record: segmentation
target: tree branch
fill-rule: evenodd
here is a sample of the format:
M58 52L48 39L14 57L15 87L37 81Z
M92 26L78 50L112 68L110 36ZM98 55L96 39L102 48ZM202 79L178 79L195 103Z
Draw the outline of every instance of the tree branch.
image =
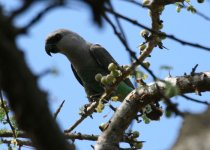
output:
M0 91L1 107L4 109L6 116L6 120L8 123L13 133L13 137L16 138L17 137L15 129L12 124L10 120L9 113L8 115L8 110L7 110L5 105L7 104L4 104L3 95L2 96L2 91Z
M54 114L53 118L54 116L54 119L56 119L58 115L61 110L61 108L62 108L65 101L64 99Z
M21 34L26 33L27 33L28 30L34 25L41 20L41 19L46 13L55 8L60 6L64 5L64 4L63 0L58 0L50 4L45 8L41 11L33 18L32 19L29 23L28 21L28 24L18 30L17 33L18 34L23 33Z
M145 106L150 103L153 102L160 100L162 98L161 96L164 91L166 86L164 82L160 81L158 81L144 87L139 90L135 90L128 95L123 102L118 108L116 112L112 118L110 119L108 128L99 136L97 143L95 146L95 150L106 150L110 149L114 150L119 148L118 145L120 141L120 139L123 135L124 132L140 110ZM165 79L165 82L170 82L173 86L177 86L181 94L187 93L191 93L195 92L195 88L199 90L201 92L210 91L210 71L206 72L204 72L198 73L193 76L189 75L177 77L170 77Z
M96 135L90 134L92 135L87 134L83 134L78 132L79 133L64 133L64 138L65 136L66 140L84 140L93 141L97 141L97 140L99 136L100 135ZM13 137L13 135L12 131L3 131L0 133L0 137L3 138L9 138ZM30 137L25 133L23 132L19 132L17 135L17 138L23 138L21 139L25 138L26 139ZM132 139L127 137L128 136L123 136L120 141L122 142L129 143L131 140L132 142ZM30 145L32 145L31 143Z
M48 107L47 101L46 94L38 88L36 79L28 68L24 60L23 53L17 48L15 43L6 36L0 33L1 39L5 39L0 41L0 84L7 96L12 110L14 111L17 122L21 129L23 129L29 135L32 140L33 144L37 149L42 150L56 150L60 149L65 150L74 149L72 145L71 147L65 140L57 124L55 123L53 118Z
M21 147L21 146L25 145L23 146L33 146L31 142L32 141L25 141L17 139L16 138L17 145ZM5 144L9 144L9 145L13 143L13 140L3 139L0 140L0 141Z
M83 114L81 114L81 117L68 129L64 130L65 133L68 133L72 131L84 120L89 116L93 114L92 113L96 110L94 109L98 106L99 100L98 101L92 102L86 105L88 106L85 106L85 109Z
M23 5L19 8L18 9L13 11L10 16L9 19L11 21L16 17L24 12L30 8L35 1L33 0L23 0Z
M123 15L118 13L106 8L106 12L107 11L112 14L114 14L120 18L133 24L139 27L146 29L151 32L155 33L156 34L161 34L157 32L156 32L148 27L142 24L135 20L129 18ZM168 38L180 43L180 44L185 45L191 46L192 47L199 48L205 50L210 51L210 47L207 47L202 45L189 42L178 38L173 35L168 34L164 35Z

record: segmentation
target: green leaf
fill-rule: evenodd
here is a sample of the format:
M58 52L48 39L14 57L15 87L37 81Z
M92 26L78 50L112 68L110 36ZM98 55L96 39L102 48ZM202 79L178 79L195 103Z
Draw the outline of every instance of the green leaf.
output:
M181 7L176 7L176 11L179 13L181 11Z
M1 106L0 111L0 122L3 122L6 114L3 108Z
M142 117L143 120L145 124L149 124L150 123L150 119L145 115L147 114L143 114Z
M168 118L170 118L172 114L172 112L171 111L166 109L165 112L165 116Z
M100 113L101 113L104 108L104 104L100 101L96 109L97 112Z
M172 70L174 68L171 66L163 65L159 68L162 70Z

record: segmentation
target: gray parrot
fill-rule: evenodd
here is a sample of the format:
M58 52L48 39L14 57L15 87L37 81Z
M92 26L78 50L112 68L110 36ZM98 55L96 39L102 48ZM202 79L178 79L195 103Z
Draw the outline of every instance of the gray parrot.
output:
M46 40L45 47L46 53L51 56L51 53L60 53L65 55L71 63L71 67L74 74L76 78L79 82L84 88L88 98L91 102L96 99L102 95L105 89L104 85L99 82L95 79L96 74L100 73L104 76L110 73L108 68L109 64L114 63L120 70L120 67L113 57L109 54L107 50L98 44L93 44L88 42L79 35L71 31L64 29L59 29L49 34ZM120 102L124 99L134 88L134 87L130 80L127 77L124 81L120 82L113 93L113 95L118 97ZM152 111L146 116L153 120L158 120L162 114L162 110L154 104L150 104Z
M51 53L61 53L65 55L71 63L71 67L73 72L75 76L79 82L84 88L88 97L91 101L90 97L99 97L104 91L104 87L101 83L96 81L95 76L99 73L103 75L106 75L110 73L108 67L110 63L114 63L118 68L119 66L113 58L108 52L107 50L98 44L93 44L88 42L79 35L71 31L64 29L59 29L49 34L46 40L45 47L47 54L51 56ZM113 93L117 96L122 100L131 92L134 88L132 84L129 79L125 79L125 80L121 82Z

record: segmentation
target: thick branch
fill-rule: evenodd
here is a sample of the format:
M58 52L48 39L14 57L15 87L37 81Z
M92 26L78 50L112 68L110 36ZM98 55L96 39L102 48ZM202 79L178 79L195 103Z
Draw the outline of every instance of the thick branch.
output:
M24 60L23 53L20 52L13 41L4 36L5 35L0 34L1 39L5 39L0 41L0 84L3 89L6 93L12 110L14 111L16 119L20 128L24 130L29 136L32 140L33 144L37 149L42 150L56 150L60 149L65 150L69 150L70 147L65 140L53 118L48 107L46 94L38 89L36 78L32 74L26 64Z
M104 150L113 149L111 150L119 149L118 145L122 136L124 132L140 110L149 103L160 100L162 98L161 96L164 91L166 86L164 82L160 81L155 82L144 87L139 90L135 90L128 95L123 102L119 107L114 115L109 122L109 126L108 127L99 137L96 146L95 144L95 149L98 150ZM178 87L180 91L180 94L189 93L193 93L197 90L201 92L210 91L210 71L206 72L200 73L198 73L192 76L190 75L183 76L177 77L170 77L165 79L166 82L169 82L173 85Z
M92 135L94 134L88 135L90 134L74 133L64 133L64 137L68 140L84 140L93 141L97 141L97 140L99 136L97 135ZM13 135L12 131L3 131L0 133L0 137L3 138L12 138L13 136ZM23 138L28 139L29 137L26 133L22 132L20 132L17 134L17 138ZM129 143L132 139L130 139L126 136L125 135L122 139L121 137L121 142Z

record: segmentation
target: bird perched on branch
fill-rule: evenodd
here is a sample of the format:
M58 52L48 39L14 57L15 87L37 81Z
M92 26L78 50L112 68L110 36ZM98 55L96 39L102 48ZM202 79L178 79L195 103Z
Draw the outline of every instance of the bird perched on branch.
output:
M100 73L103 77L104 76L110 73L108 68L109 64L113 63L118 68L119 66L112 56L108 52L107 50L98 44L93 44L88 42L79 35L71 31L64 29L60 29L53 32L47 37L46 42L45 49L47 54L51 56L51 53L60 53L65 55L71 63L71 67L75 76L79 82L85 89L86 93L89 98L93 96L99 97L104 91L104 85L100 82L96 81L96 75ZM129 79L126 79L120 83L116 89L115 93L123 100L127 94L131 92L134 88L132 84Z
M84 88L87 95L90 101L94 101L94 98L98 98L104 91L106 86L106 82L101 80L109 78L109 77L113 79L117 76L119 76L116 71L120 71L120 67L121 68L111 55L109 54L107 50L98 44L93 44L85 40L81 36L74 32L64 29L59 29L49 34L46 40L45 47L46 53L51 56L51 53L60 53L65 55L71 63L71 67L73 72L75 76L79 82ZM121 101L135 88L127 77L124 81L120 82L113 93L114 96L115 94ZM96 75L100 75L99 79L97 79ZM111 81L107 81L108 86ZM111 82L115 82L112 79Z

